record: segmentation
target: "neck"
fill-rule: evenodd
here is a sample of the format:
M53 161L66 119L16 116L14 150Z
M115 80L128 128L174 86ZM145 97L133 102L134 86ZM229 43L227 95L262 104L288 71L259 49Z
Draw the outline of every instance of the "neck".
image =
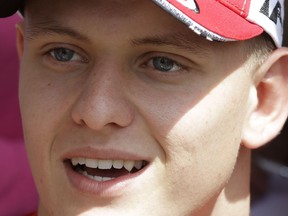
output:
M235 168L232 174L231 178L224 189L221 193L216 203L216 207L219 201L220 206L219 213L215 214L215 216L222 215L245 216L249 216L250 212L250 178L251 154L251 150L246 149L245 147L241 147L239 153ZM211 215L214 216L214 213Z
M229 181L225 187L220 193L215 202L213 202L211 209L213 209L210 214L205 213L199 215L208 216L206 215L213 216L221 216L225 215L242 216L249 216L250 212L250 171L251 151L243 147L241 147L235 167L233 172Z

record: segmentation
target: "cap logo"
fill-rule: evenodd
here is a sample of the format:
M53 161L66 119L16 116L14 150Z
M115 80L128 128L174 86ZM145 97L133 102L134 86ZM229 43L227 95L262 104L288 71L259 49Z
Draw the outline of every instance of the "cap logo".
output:
M269 9L273 7L272 6L270 3L270 0L265 0L264 4L263 5L260 10L260 13L264 14L266 16L277 25L279 19L282 26L283 24L282 17L281 10L282 12L282 7L279 1L278 0L272 11L270 15L269 13L271 10Z
M194 0L177 0L177 1L187 8L195 12L195 13L199 13L200 11L199 7L196 1Z

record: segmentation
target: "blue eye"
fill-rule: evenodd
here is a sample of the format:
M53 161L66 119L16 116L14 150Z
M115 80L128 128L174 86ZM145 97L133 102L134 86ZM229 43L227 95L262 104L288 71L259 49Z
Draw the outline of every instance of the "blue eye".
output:
M81 61L81 57L72 50L71 49L63 48L56 48L50 51L50 55L58 61L62 62L77 61Z
M170 59L166 57L155 57L150 60L152 60L151 64L152 62L153 67L157 70L165 72L172 72L177 71L182 69L182 66L173 60Z

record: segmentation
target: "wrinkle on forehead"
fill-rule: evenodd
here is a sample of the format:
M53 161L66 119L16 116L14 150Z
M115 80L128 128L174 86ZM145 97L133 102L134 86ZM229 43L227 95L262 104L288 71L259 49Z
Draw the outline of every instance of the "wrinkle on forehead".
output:
M83 34L74 30L73 29L66 26L62 25L56 20L50 19L46 19L46 20L35 22L31 25L27 25L25 37L27 39L32 39L32 40L38 37L38 36L61 35L65 35L75 39L85 41L89 41L88 37L87 37Z
M80 14L76 14L76 11L80 11L84 14L89 16L94 14L98 14L98 17L103 17L107 18L111 17L126 17L134 11L139 10L139 8L143 8L143 5L152 4L157 8L159 7L150 0L124 0L126 1L120 0L86 0L84 4L82 0L51 0L47 1L43 0L28 0L24 9L28 10L28 14L33 15L33 16L39 14L39 15L54 13L58 13L60 16L64 14L73 17ZM25 15L27 14L25 11Z
M25 12L25 23L30 25L58 21L66 26L73 26L77 25L80 27L82 26L81 32L86 33L88 32L90 27L97 26L97 24L105 23L106 29L110 29L110 34L114 33L118 26L125 22L130 22L130 26L137 24L137 23L133 17L142 17L138 19L145 19L144 15L148 16L152 13L158 14L160 10L164 13L162 9L150 0L128 0L122 1L116 0L112 1L100 0L94 1L92 0L83 2L79 0L59 0L61 1L53 0L48 1L40 0L29 0ZM91 26L85 29L84 26ZM162 16L160 18L162 21Z

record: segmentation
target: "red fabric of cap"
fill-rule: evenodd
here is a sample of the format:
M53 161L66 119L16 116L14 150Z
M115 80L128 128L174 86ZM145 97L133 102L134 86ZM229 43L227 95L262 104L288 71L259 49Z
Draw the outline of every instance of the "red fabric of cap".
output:
M248 15L249 11L250 0L195 0L199 7L199 14L183 5L181 1L175 0L168 0L168 2L177 8L194 21L208 30L221 36L228 39L241 40L246 40L261 34L264 30L259 26L250 22L245 19ZM181 0L184 2L186 0Z

